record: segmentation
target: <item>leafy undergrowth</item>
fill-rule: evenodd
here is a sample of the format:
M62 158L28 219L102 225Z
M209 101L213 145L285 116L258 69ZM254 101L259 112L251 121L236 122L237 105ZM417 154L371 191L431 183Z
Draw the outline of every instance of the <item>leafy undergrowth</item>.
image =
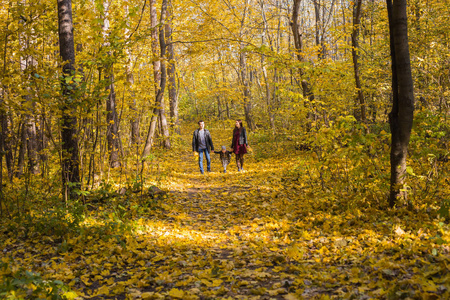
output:
M448 223L436 213L437 208L425 201L389 209L385 203L386 191L380 190L379 177L348 179L355 176L351 169L360 164L344 158L332 162L318 159L315 153L285 149L273 155L261 155L266 148L255 143L253 152L246 156L245 172L237 172L232 161L227 174L222 173L217 155L213 154L213 173L200 175L194 156L189 150L190 134L184 137L184 151L169 151L160 167L167 174L158 182L165 193L158 194L128 192L106 196L100 201L90 203L79 229L55 235L29 225L25 228L3 223L0 237L2 261L6 267L1 272L3 281L21 267L38 274L50 282L62 283L80 299L395 299L450 299L450 256ZM17 289L14 298L4 283L0 291L14 299L28 296L33 287ZM211 130L217 148L229 141L217 130Z

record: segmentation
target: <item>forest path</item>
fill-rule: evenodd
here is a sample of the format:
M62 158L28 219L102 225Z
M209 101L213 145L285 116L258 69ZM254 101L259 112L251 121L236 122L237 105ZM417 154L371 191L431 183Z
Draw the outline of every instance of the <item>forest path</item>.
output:
M255 153L246 155L245 172L237 172L233 160L225 175L217 154L212 154L212 173L200 174L197 161L190 149L191 132L183 135L173 150L157 153L147 169L145 190L153 183L168 193L156 200L144 193L140 195L129 192L93 202L78 230L64 231L68 223L51 215L29 228L16 226L17 230L0 232L0 252L14 270L24 267L40 274L46 279L61 281L78 294L79 299L288 299L449 299L449 249L444 231L435 226L425 211L383 210L356 192L350 192L345 180L329 179L323 184L313 155L287 148L275 154L266 152L253 136ZM211 130L216 149L228 144L231 130Z
M173 268L169 273L183 275L166 286L172 288L172 297L176 298L176 292L184 299L195 298L207 299L226 298L284 299L290 292L289 288L295 280L295 275L277 273L289 266L287 258L285 254L287 244L291 243L283 223L289 213L288 204L289 200L282 189L281 178L286 170L294 162L285 157L283 164L279 160L257 161L251 152L245 156L244 172L237 172L234 154L225 174L217 154L211 153L212 171L200 174L197 159L189 149L170 157L170 165L167 177L171 187L163 205L165 213L159 217L160 230L156 233L147 231L145 235L149 238L158 238L176 249L177 256L164 259L166 264L157 265L160 270L165 270L170 261ZM229 143L216 132L212 131L216 150ZM190 136L185 137L185 143L190 145ZM206 159L203 165L206 171Z

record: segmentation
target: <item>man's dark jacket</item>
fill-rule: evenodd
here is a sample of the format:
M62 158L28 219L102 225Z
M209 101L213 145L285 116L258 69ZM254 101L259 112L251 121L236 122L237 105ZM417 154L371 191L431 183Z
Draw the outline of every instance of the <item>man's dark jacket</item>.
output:
M214 151L213 143L212 140L210 132L206 129L204 129L205 135L205 141L208 151L209 152ZM194 132L193 136L192 145L193 151L194 151L198 152L199 149L198 149L200 141L199 140L199 129L196 129Z

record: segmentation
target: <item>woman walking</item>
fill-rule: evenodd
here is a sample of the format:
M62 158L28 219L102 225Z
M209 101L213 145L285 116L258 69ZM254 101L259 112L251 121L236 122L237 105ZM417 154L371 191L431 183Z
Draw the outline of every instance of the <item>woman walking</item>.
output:
M237 120L235 123L235 127L233 131L233 136L232 141L231 150L236 156L236 162L238 169L238 171L243 171L244 159L244 154L246 154L248 145L247 138L246 130L243 126L241 120Z

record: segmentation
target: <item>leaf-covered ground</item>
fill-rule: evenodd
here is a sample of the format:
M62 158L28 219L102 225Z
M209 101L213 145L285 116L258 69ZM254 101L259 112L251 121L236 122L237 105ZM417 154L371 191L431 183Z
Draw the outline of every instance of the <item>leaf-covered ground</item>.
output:
M159 172L159 186L166 194L156 201L146 194L134 193L130 191L89 204L90 210L77 234L71 233L59 238L28 227L10 231L3 225L0 241L1 260L9 265L1 271L3 276L21 267L41 274L44 278L63 281L82 299L333 299L450 299L449 245L450 237L447 224L441 219L432 218L426 208L399 207L392 210L369 199L358 199L358 191L342 189L340 198L326 197L326 193L317 194L311 180L314 176L306 167L312 156L306 152L292 150L283 155L257 156L253 153L246 156L245 172L236 172L234 160L226 174L222 173L218 155L212 155L213 173L201 175L189 145L191 136L188 132L183 138L183 150L173 150L167 153L159 165L148 168L146 172ZM216 150L223 144L229 146L228 134L218 130L212 130ZM329 187L333 187L334 182L325 182ZM255 150L263 146L254 144Z

